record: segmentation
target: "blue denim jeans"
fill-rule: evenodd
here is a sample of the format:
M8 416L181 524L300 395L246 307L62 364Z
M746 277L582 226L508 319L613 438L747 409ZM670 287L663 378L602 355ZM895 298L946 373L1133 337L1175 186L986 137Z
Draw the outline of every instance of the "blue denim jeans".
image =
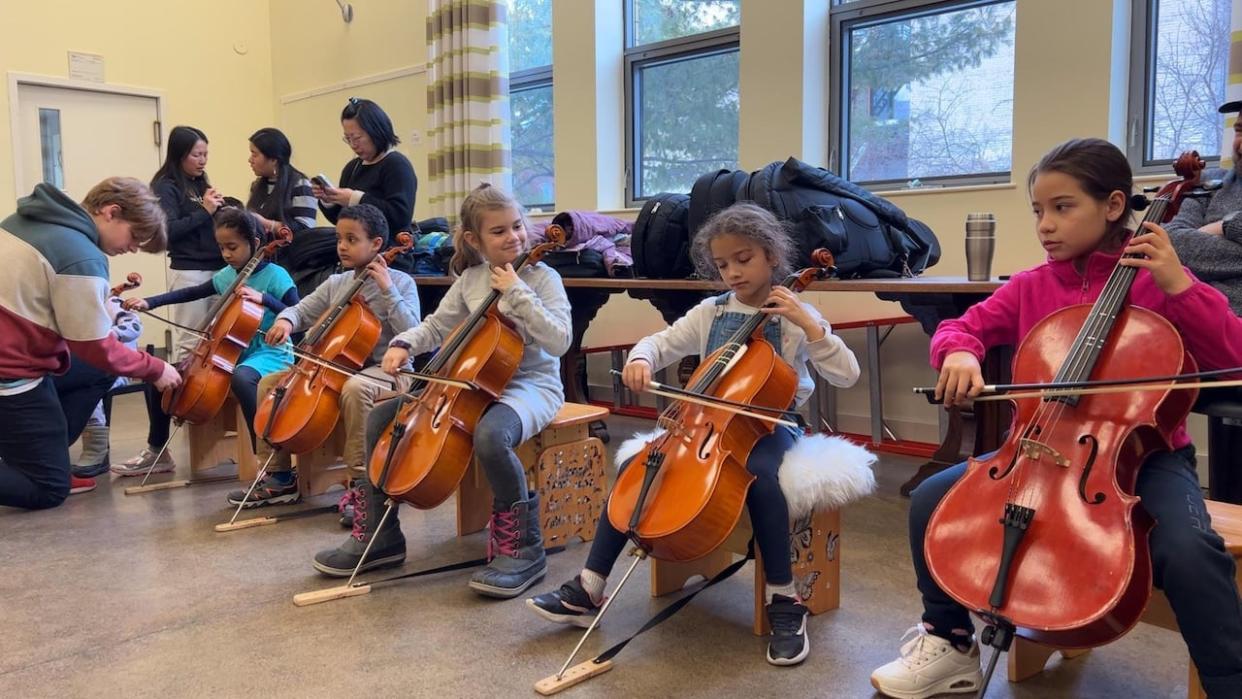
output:
M1150 456L1139 472L1136 489L1145 509L1157 522L1150 539L1154 584L1167 595L1190 655L1198 669L1203 686L1210 697L1242 697L1242 602L1239 598L1234 559L1225 549L1222 538L1212 529L1195 470L1194 446L1157 453ZM969 612L940 589L929 572L923 552L926 527L937 504L966 471L964 462L928 478L911 493L910 542L917 581L924 603L923 620L935 634L949 639L952 629L973 629Z

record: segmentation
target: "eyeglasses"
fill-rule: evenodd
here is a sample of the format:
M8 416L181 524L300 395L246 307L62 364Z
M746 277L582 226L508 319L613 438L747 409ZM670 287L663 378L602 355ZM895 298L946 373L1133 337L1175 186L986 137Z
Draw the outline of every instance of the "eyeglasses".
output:
M347 135L342 137L342 142L352 146L358 144L366 137L365 134L361 134L353 136Z

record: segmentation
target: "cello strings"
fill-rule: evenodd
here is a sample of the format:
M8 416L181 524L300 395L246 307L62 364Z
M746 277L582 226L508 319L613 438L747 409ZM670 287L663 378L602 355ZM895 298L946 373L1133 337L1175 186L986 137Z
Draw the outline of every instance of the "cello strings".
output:
M1083 329L1089 329L1083 336L1087 342L1081 344L1075 343L1074 353L1064 365L1059 375L1074 381L1072 374L1081 374L1089 361L1092 343L1103 344L1103 333L1112 320L1106 314L1094 312L1103 305L1120 307L1129 291L1139 269L1118 264L1114 269L1106 285L1105 292L1093 305L1091 315ZM1040 427L1042 433L1053 431L1069 407L1066 402L1052 398L1044 398L1032 421L1033 425ZM1142 222L1158 222L1166 208L1167 199L1157 197ZM1015 491L1021 490L1022 483L1021 474L1014 472L1009 492L1011 502ZM1026 496L1018 498L1028 506L1033 506L1037 493L1022 491ZM1131 278L1123 282L1116 281L1127 275ZM1015 465L1015 472L1022 467L1020 463ZM1047 409L1050 402L1058 404ZM1089 378L1085 375L1077 378Z

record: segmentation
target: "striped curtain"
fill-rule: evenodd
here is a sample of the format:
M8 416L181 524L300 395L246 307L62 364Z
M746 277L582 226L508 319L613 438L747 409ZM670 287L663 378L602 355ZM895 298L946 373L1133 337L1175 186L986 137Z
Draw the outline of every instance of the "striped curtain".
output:
M1225 103L1242 99L1242 3L1235 1L1232 5L1230 44L1229 56L1226 80ZM1232 159L1232 143L1234 136L1234 118L1242 118L1235 114L1225 115L1224 133L1221 148L1222 158L1221 167L1229 169Z
M427 40L428 44L428 136L431 147L429 158L429 203L432 214L456 221L461 202L469 191L485 181L511 192L511 163L509 127L507 1L503 0L428 0Z

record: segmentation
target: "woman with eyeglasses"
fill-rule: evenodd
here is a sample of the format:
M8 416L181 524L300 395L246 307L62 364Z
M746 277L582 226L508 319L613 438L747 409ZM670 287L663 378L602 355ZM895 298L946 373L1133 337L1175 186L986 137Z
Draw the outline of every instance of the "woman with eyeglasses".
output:
M312 191L326 217L334 224L342 207L369 203L383 212L392 234L411 230L417 181L413 165L396 148L400 141L387 114L375 103L367 99L351 98L341 114L343 138L357 157L346 164L336 185L312 178Z

